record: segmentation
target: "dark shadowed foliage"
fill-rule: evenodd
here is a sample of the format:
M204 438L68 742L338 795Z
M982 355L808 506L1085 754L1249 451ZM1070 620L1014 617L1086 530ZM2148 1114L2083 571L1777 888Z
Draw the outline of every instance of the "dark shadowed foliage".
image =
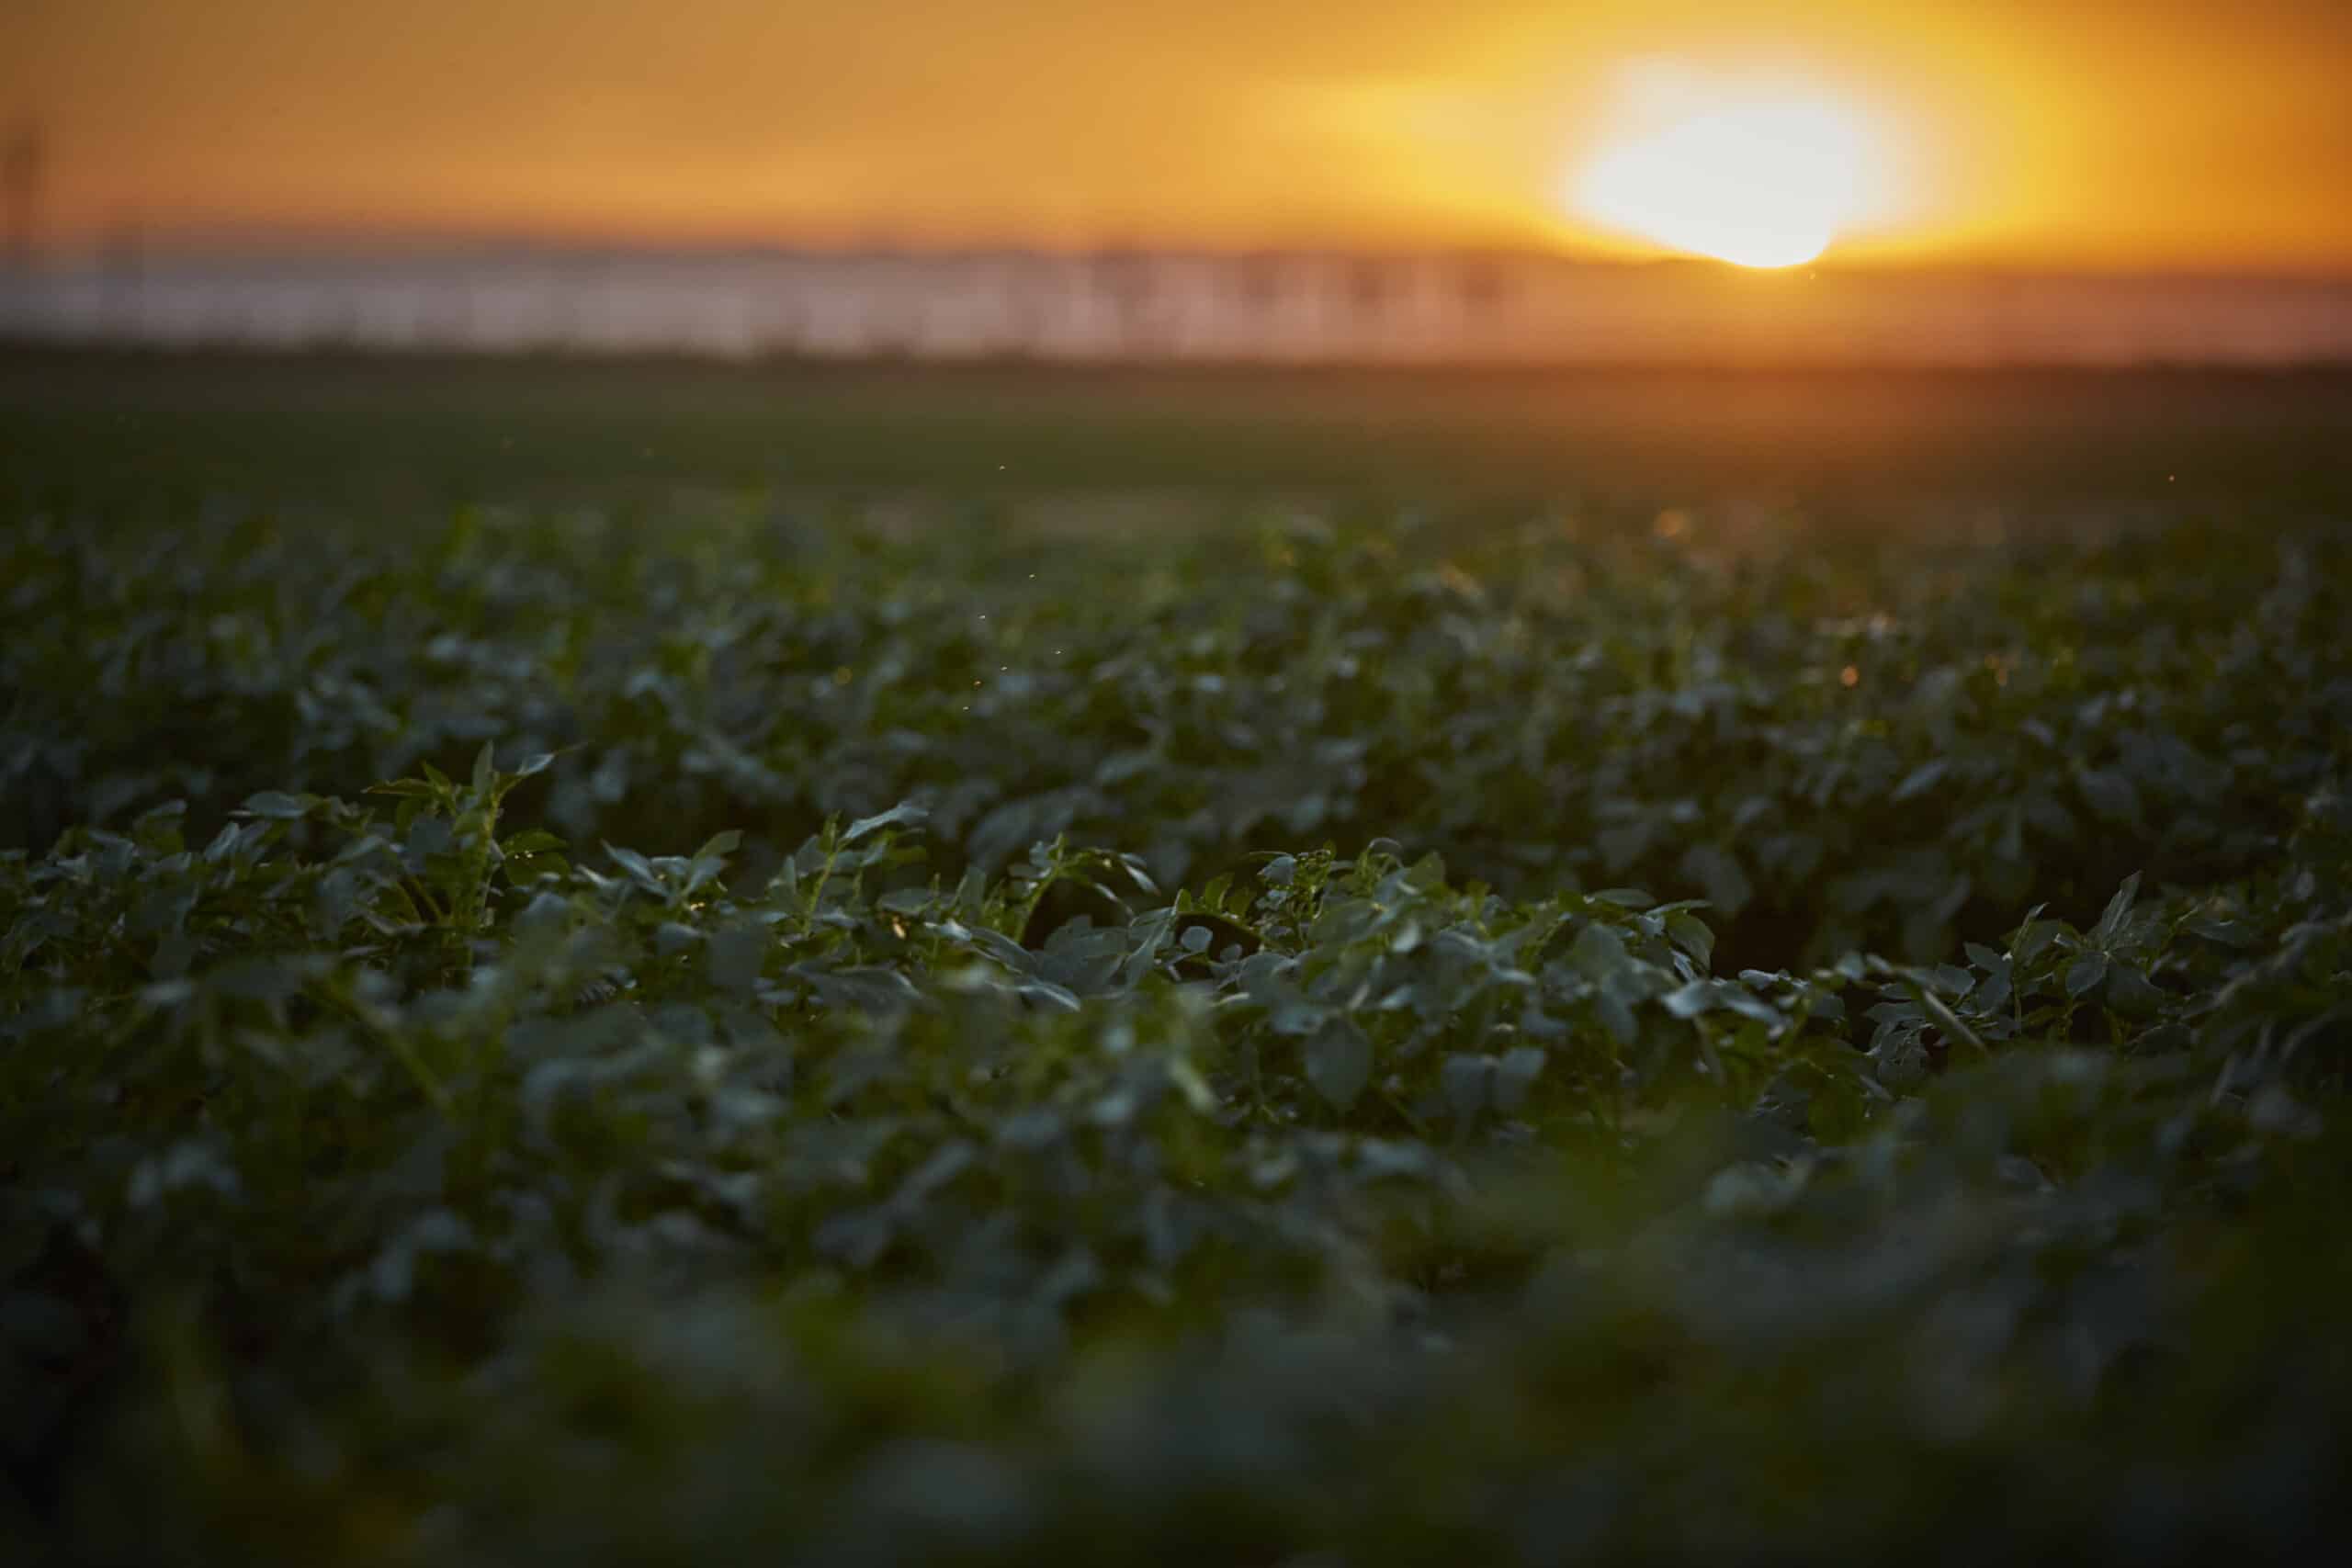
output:
M1573 512L1448 529L1390 514L1261 515L1150 540L938 525L884 536L841 508L717 499L618 511L518 503L377 522L193 505L158 526L31 502L0 533L0 1529L84 1562L1357 1562L1916 1554L2162 1561L2293 1550L2335 1526L2346 1450L2345 1073L2352 1035L2352 545L2292 509L1879 538L1699 510L1630 528Z

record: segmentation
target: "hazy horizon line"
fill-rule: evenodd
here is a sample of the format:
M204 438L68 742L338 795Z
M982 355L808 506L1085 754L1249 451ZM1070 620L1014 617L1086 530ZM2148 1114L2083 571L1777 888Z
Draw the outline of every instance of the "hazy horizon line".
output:
M1522 237L1402 239L1295 236L1185 238L1107 228L1095 235L941 234L904 226L813 226L801 231L718 232L667 237L624 232L463 225L240 223L136 224L32 247L36 267L74 270L133 254L142 261L240 263L451 259L749 259L765 256L1073 257L1126 255L1396 259L1453 257L1541 262L1617 272L1674 270L1769 280L1817 275L2147 279L2333 284L2352 283L2352 256L2340 262L2222 260L2058 260L1996 254L1896 254L1871 246L1847 255L1836 246L1815 260L1783 268L1752 268L1699 254L1629 250Z

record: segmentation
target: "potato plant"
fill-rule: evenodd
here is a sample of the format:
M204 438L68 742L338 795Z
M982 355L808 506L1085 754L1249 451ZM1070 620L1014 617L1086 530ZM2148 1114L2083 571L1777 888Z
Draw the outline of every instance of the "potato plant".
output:
M1704 515L1634 531L1552 515L1505 527L1273 515L1186 537L1054 539L939 525L890 540L821 511L744 505L638 516L477 507L401 532L202 509L165 528L29 512L0 529L0 1532L64 1561L341 1562L1130 1560L1176 1563L2034 1554L2138 1562L2298 1551L2336 1528L2347 1452L2346 1073L2352 1022L2352 550L2332 526L2165 517L1949 540L1805 530L1736 537Z

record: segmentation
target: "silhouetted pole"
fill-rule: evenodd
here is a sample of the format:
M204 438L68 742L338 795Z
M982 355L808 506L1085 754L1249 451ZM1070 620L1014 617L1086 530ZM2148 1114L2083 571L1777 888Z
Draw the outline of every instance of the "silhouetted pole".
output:
M38 209L44 159L43 139L39 124L28 120L13 130L0 156L0 192L5 197L7 259L12 268L20 273L30 271L34 258Z

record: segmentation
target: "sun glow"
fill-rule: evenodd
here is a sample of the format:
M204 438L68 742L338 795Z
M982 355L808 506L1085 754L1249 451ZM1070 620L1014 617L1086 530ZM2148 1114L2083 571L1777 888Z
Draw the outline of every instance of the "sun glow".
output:
M1880 139L1859 110L1823 93L1790 85L1696 90L1685 80L1637 95L1603 145L1575 173L1566 195L1576 212L1599 224L1674 250L1758 268L1792 267L1818 257L1855 221L1871 215L1884 184Z

